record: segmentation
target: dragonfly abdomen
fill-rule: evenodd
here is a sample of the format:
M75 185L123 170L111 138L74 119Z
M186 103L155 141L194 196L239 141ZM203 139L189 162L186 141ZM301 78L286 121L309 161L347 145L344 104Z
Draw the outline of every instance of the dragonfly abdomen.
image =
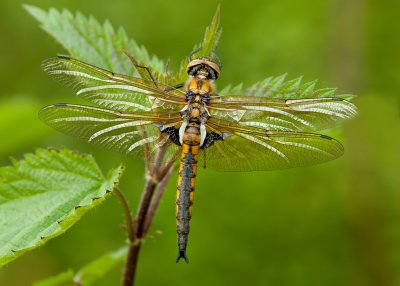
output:
M182 152L178 178L176 205L177 232L178 238L178 244L179 252L176 261L178 262L182 257L188 264L188 259L186 255L186 249L189 231L189 225L191 217L195 186L195 179L197 171L197 160L200 144L200 130L198 126L192 126L187 127L183 136Z

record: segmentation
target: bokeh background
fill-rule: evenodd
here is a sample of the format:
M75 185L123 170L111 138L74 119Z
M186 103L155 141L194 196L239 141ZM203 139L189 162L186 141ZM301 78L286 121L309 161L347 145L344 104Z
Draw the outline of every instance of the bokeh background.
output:
M225 65L217 86L243 82L248 85L271 75L289 74L288 79L303 75L306 80L320 79L320 87L339 87L339 92L359 95L354 101L359 109L359 116L344 125L338 139L344 143L346 151L341 159L318 166L274 172L223 173L205 169L199 171L188 254L191 264L175 264L176 242L174 206L176 177L172 177L157 213L151 232L142 249L137 277L137 285L325 285L400 285L400 46L400 1L344 0L312 1L275 0L233 1L229 0L211 1L158 0L146 1L49 0L41 1L24 1L43 8L57 7L94 15L100 21L108 19L116 26L124 26L130 36L163 59L171 59L174 68L201 38L217 6L221 2L223 35L217 52ZM0 8L0 165L8 165L10 156L18 158L37 147L64 146L94 154L102 169L107 170L123 161L128 167L121 184L133 207L137 205L144 182L143 163L86 144L53 131L37 119L37 110L43 105L56 102L77 102L71 92L49 79L40 69L40 62L45 58L65 51L38 26L37 22L24 11L19 0L1 0ZM49 242L44 246L21 257L0 270L0 285L11 286L29 285L35 281L71 268L76 269L108 251L116 249L125 242L122 213L117 198L111 197L84 218L64 235ZM119 285L121 272L119 267L96 285Z

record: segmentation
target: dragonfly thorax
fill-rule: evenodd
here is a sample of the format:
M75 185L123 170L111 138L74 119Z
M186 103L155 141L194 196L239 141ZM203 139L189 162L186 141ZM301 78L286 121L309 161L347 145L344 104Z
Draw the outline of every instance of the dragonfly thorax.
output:
M181 111L182 119L196 121L200 123L205 123L210 118L207 108L207 106L210 100L210 96L214 93L214 87L211 81L207 80L199 80L193 77L187 81L185 86L186 94L186 99L187 105Z
M183 122L179 130L179 138L180 144L190 144L184 142L190 142L191 145L198 145L202 146L206 136L206 130L205 125L210 117L207 107L210 100L210 96L214 93L214 87L211 80L199 79L194 76L188 80L185 85L186 95L186 105L180 112Z
M212 94L214 93L215 88L212 80L201 79L194 77L192 77L187 81L185 86L186 94L186 98L187 102L189 100L193 101L196 97L197 95L203 98L207 98L208 97ZM197 97L197 101L199 101L200 97Z

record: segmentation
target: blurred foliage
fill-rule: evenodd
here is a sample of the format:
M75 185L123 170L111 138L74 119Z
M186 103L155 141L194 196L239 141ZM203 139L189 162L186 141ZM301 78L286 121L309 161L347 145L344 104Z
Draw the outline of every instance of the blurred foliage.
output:
M25 148L31 148L32 143L39 142L42 138L47 136L50 133L48 129L41 124L37 119L37 111L41 106L38 100L28 96L15 96L8 99L4 98L2 94L0 101L0 112L1 116L0 129L0 134L9 135L6 140L0 140L0 157L3 158L8 156L15 150L22 150ZM24 132L15 132L15 126L24 126Z
M32 286L73 286L78 284L87 286L92 285L96 282L102 279L105 274L115 267L121 265L125 258L127 253L127 247L123 247L117 250L103 255L99 258L84 266L76 273L71 269L52 277L37 282Z
M341 159L319 166L274 172L244 173L220 173L209 170L199 170L189 249L191 260L190 265L174 264L176 245L174 210L175 182L171 179L152 228L153 235L147 239L141 253L137 281L139 285L199 285L367 285L400 285L400 175L400 119L399 115L400 97L400 44L398 16L400 3L396 1L331 0L327 1L233 1L221 0L221 24L224 29L217 52L224 65L217 86L236 85L242 82L247 86L270 75L274 76L288 72L291 78L302 74L307 81L320 78L323 86L338 86L340 93L359 94L355 101L361 115L345 124L342 140L347 151ZM0 2L0 52L1 76L0 110L10 110L0 113L1 138L0 163L9 165L8 156L18 157L38 146L65 146L94 154L104 171L124 160L128 167L120 185L135 207L143 185L143 163L80 142L52 131L36 119L36 107L57 101L77 102L70 91L49 80L39 68L43 58L66 52L38 27L36 22L23 9L20 1L5 0ZM108 18L115 26L124 26L128 35L162 59L171 59L171 66L177 69L181 58L188 55L199 40L218 3L210 0L200 2L184 1L115 1L111 4L96 1L58 0L27 0L28 4L82 11L86 16L92 14L101 22ZM86 217L62 237L48 242L45 246L0 269L0 285L22 286L72 268L76 269L108 251L118 248L124 242L123 219L118 201L111 199ZM114 285L120 278L120 270L116 269L95 285Z

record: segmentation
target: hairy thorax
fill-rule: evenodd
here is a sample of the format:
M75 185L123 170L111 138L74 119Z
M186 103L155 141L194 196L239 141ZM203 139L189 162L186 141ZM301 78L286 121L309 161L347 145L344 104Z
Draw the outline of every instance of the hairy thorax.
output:
M207 80L200 76L190 78L185 85L188 114L188 120L204 123L208 120L209 116L207 109L207 104L208 106L210 100L210 96L214 93L214 86L211 80Z

